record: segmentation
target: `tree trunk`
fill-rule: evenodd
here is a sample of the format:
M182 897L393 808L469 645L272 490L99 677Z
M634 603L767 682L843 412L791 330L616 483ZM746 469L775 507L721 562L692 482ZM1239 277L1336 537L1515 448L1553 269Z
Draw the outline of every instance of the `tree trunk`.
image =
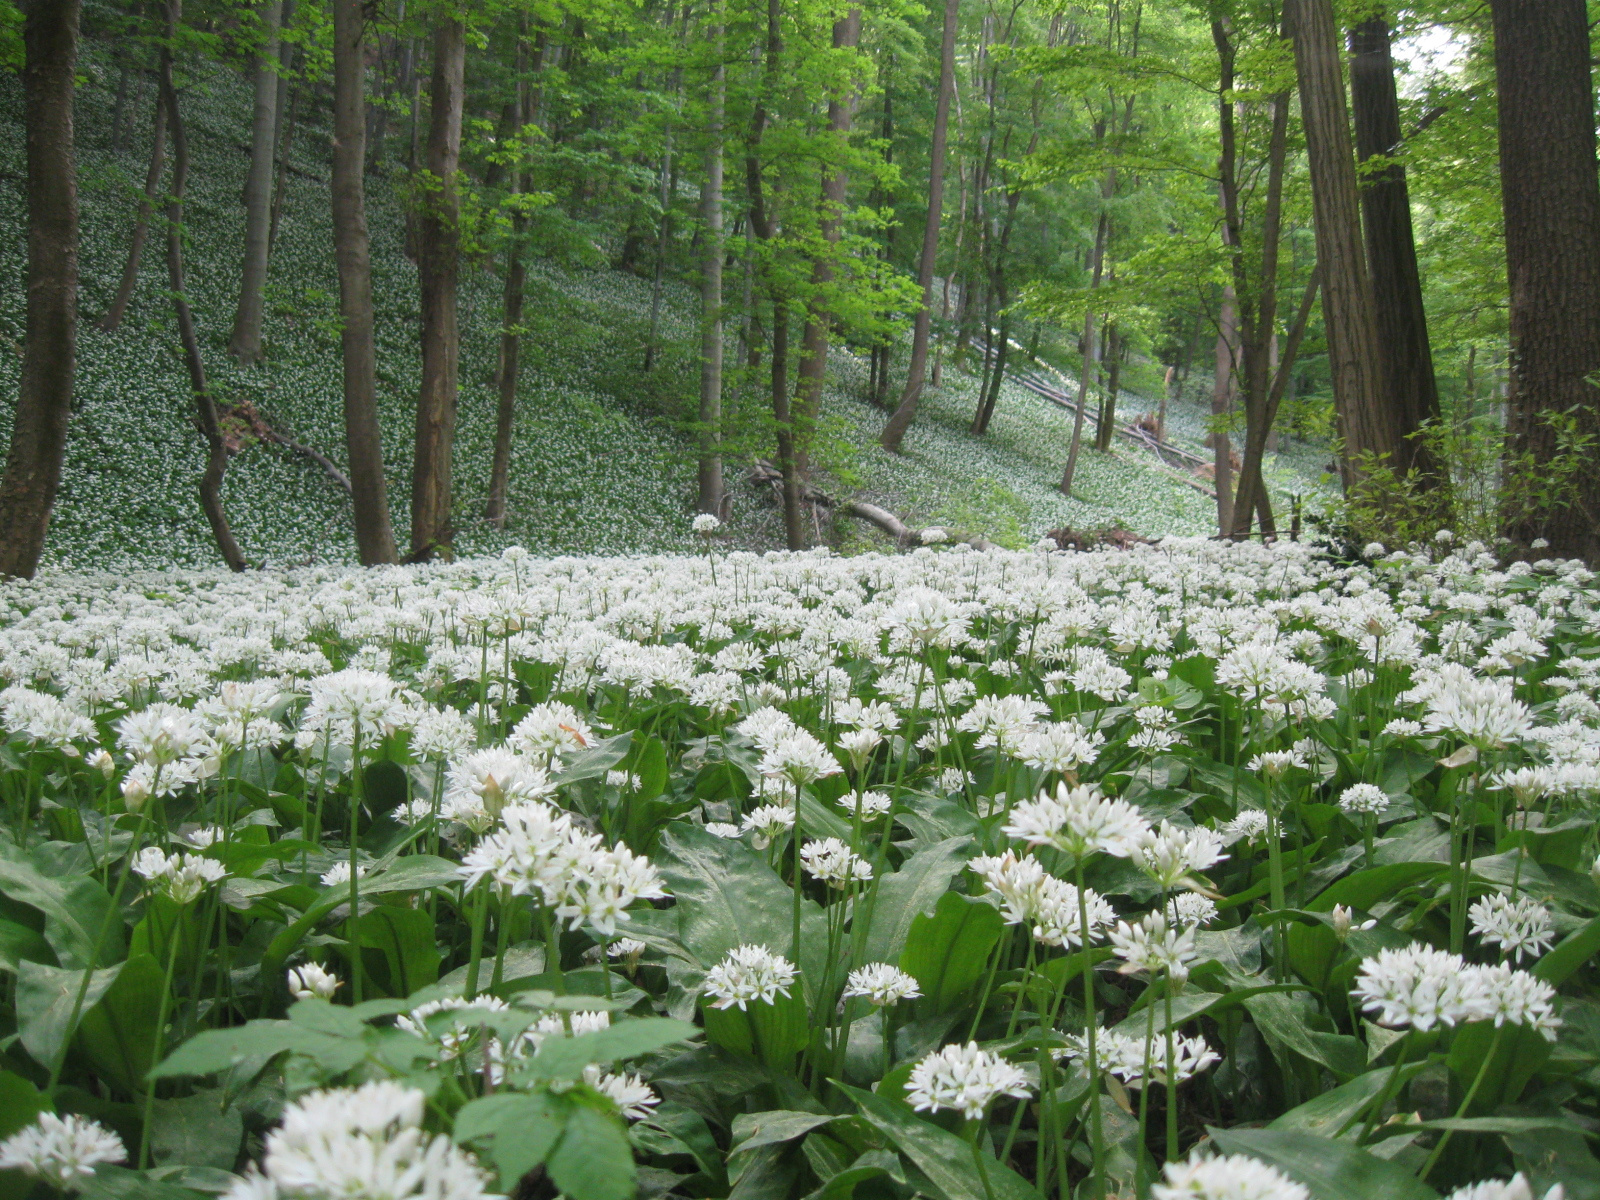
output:
M526 218L520 208L514 208L511 220L511 237L506 251L507 263L504 291L495 434L485 519L498 528L503 528L507 517L507 498L517 390L520 370L520 339L526 275L522 242L526 228ZM511 107L511 125L519 134L531 120L527 79L526 18L517 47L517 95ZM514 197L525 189L526 178L519 162L510 165L510 189Z
M167 267L174 312L196 409L197 423L207 445L207 463L198 486L201 506L224 561L231 571L242 572L248 566L231 532L222 501L221 487L228 456L215 405L210 392L190 307L186 298L183 259L183 210L189 158L186 137L172 76L171 43L175 36L181 13L181 0L168 0L167 41L161 52L159 88L167 112L173 147L173 174L167 208Z
M268 252L275 244L280 222L300 89L293 86L291 73L298 65L299 52L291 41L280 36L274 112L273 136L275 165L268 233ZM295 7L295 0L281 0L280 32L290 27Z
M108 332L115 331L123 318L136 288L142 250L148 234L149 221L159 194L164 164L166 129L166 110L158 93L155 104L150 160L143 193L137 211L126 260L119 286L112 303L100 323L101 330Z
M723 33L714 0L709 17L714 60L708 96L706 178L701 197L705 238L701 285L701 369L699 405L698 512L722 516L724 497L723 465L721 454L723 348L722 280L724 252L723 221L723 108L725 96L725 68L722 61Z
M1120 385L1121 363L1124 346L1117 323L1112 321L1106 331L1106 357L1109 363L1105 376L1105 387L1097 426L1096 449L1101 453L1109 453L1116 420L1116 407Z
M1545 461L1557 451L1556 431L1546 421L1553 414L1570 413L1580 434L1600 435L1600 413L1593 378L1600 369L1600 202L1587 19L1585 0L1490 0L1494 24L1501 177L1510 293L1511 368L1508 425L1512 449ZM1583 475L1570 505L1514 521L1508 532L1520 539L1547 538L1552 553L1600 564L1600 472L1591 467Z
M1417 473L1418 483L1435 486L1442 482L1438 465L1415 434L1427 423L1439 419L1440 410L1418 265L1405 167L1400 159L1402 134L1387 20L1378 14L1351 29L1350 85L1357 153L1363 164L1376 157L1388 160L1365 175L1361 195L1368 266L1371 275L1377 333L1384 360L1389 415L1396 425L1391 437L1396 449L1396 470Z
M1366 458L1393 463L1397 448L1392 437L1393 423L1385 418L1378 339L1360 224L1360 211L1338 40L1331 0L1290 0L1296 65L1312 187L1315 233L1322 280L1323 305L1338 432L1343 444L1339 467L1347 489L1359 483Z
M787 549L800 550L806 547L803 506L803 489L799 469L793 416L788 383L788 352L789 322L786 305L781 299L774 302L773 315L771 371L771 394L782 483L783 514Z
M433 70L430 87L430 120L426 162L428 188L419 223L419 272L422 332L422 379L416 417L411 514L411 561L426 561L442 550L448 552L453 536L451 525L452 456L457 404L458 329L456 304L459 230L459 199L457 185L463 106L465 34L460 20L443 19L435 29Z
M353 502L353 521L359 559L365 565L392 563L399 558L390 518L376 399L376 361L369 242L364 205L363 18L360 0L332 0L334 93L331 199L335 258L339 277L343 379L343 409Z
M26 142L28 230L27 291L23 361L11 441L0 489L0 576L32 577L38 566L61 473L74 386L78 256L78 211L74 144L73 95L80 10L79 0L33 0L24 7L24 63L22 72Z
M263 356L262 337L263 305L270 239L278 86L272 60L277 56L281 0L263 0L257 11L265 35L255 58L254 104L251 128L251 159L243 194L246 219L240 291L228 351L242 364L258 363Z
M1219 535L1227 538L1233 528L1234 496L1231 442L1224 423L1231 411L1235 393L1235 379L1239 337L1237 300L1232 285L1225 285L1215 350L1214 388L1211 405L1213 419L1211 437L1214 454L1213 479L1216 495Z
M898 452L906 430L914 419L924 386L932 313L932 291L942 216L943 184L949 113L954 85L954 59L960 0L946 0L942 22L941 62L930 155L927 213L919 262L918 280L922 301L914 321L911 354L906 383L897 406L880 436L880 443L891 452Z
M829 296L835 276L833 257L841 237L847 202L848 176L842 167L825 173L821 183L819 228L823 244L823 252L813 260L811 280L812 294L807 304L797 376L797 408L796 448L798 472L803 477L809 473L809 442L819 414L828 357L832 315ZM829 127L841 152L847 147L856 101L853 94L830 96L828 107ZM861 9L852 8L832 26L832 44L835 51L854 51L859 41L861 26Z
M1092 276L1082 338L1082 363L1073 428L1067 460L1058 490L1070 498L1080 450L1087 406L1093 380L1097 375L1099 355L1096 343L1096 328L1094 316L1094 292L1099 288L1109 234L1109 215L1103 206L1098 220L1096 236L1092 254ZM1110 178L1102 187L1102 197L1107 199L1115 190Z

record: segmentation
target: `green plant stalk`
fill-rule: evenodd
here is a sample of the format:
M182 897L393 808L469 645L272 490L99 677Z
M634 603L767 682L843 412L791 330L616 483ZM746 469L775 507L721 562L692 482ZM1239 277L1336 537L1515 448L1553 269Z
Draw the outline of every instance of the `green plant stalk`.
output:
M1269 861L1269 883L1272 906L1275 914L1281 914L1287 906L1281 847L1281 824L1274 812L1269 795L1267 842ZM1287 978L1287 957L1285 925L1281 915L1274 915L1274 967L1275 981L1282 982Z
M1366 1114L1358 1144L1364 1144L1381 1119L1382 1113L1397 1091L1400 1073L1405 1063L1410 1046L1410 1031L1402 1038L1396 1054L1396 1059L1383 1090ZM1342 1125L1335 1137L1342 1137L1360 1116L1360 1109Z
M507 894L498 898L496 929L496 950L490 984L490 991L497 990L503 981L504 962L508 947L510 922L506 913L511 897Z
M359 907L358 826L361 803L360 729L357 725L353 736L349 817L350 910L347 920L347 938L350 948L352 1004L362 1004L364 968L363 956L358 934Z
M464 991L465 997L469 1000L477 996L488 906L488 880L479 884L471 919L469 960Z
M1497 1026L1491 1040L1489 1048L1476 1074L1455 1115L1458 1121L1464 1117L1479 1090L1494 1059L1504 1032L1504 1026ZM1425 1181L1450 1141L1454 1130L1445 1130L1418 1174L1418 1178Z
M1172 1009L1172 987L1169 975L1164 995L1165 1045L1166 1061L1166 1149L1165 1160L1169 1162L1176 1161L1179 1155L1179 1138L1176 1071Z
M1141 1149L1136 1169L1135 1191L1138 1196L1146 1195L1149 1184L1145 1169L1145 1163L1148 1156L1144 1151L1148 1137L1148 1115L1149 1099L1152 1088L1151 1072L1155 1006L1153 1002L1147 1005L1147 1023L1142 1070L1138 1121L1139 1133L1138 1144ZM1148 986L1154 987L1155 981L1153 977Z
M1088 1099L1090 1110L1092 1170L1090 1195L1093 1200L1103 1200L1105 1193L1103 1134L1099 1100L1101 1073L1097 1050L1097 1027L1094 990L1094 969L1092 964L1087 964L1084 973L1084 993L1087 1063L1090 1080ZM1075 884L1079 897L1080 936L1085 950L1091 945L1087 907L1082 901L1085 891L1083 857L1077 854L1074 864ZM1060 1175L1061 1200L1070 1200L1068 1183L1064 1172Z
M164 1034L175 969L177 947L180 939L177 924L175 920L168 947L162 991L158 1001L158 1013L149 1070L154 1071L161 1061L164 1053ZM149 1165L149 1144L156 1087L155 1081L148 1079L142 1115L140 1141L137 1158L137 1168L144 1171Z

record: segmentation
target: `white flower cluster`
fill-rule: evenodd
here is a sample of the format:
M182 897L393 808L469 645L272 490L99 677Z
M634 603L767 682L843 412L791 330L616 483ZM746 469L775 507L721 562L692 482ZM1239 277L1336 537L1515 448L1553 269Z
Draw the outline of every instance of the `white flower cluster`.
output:
M1367 1011L1374 1013L1382 1024L1394 1027L1410 1027L1424 1032L1436 1027L1492 1020L1496 1026L1513 1024L1529 1026L1554 1042L1561 1022L1554 1009L1554 988L1534 975L1503 965L1473 965L1446 951L1420 945L1381 950L1377 956L1363 960L1353 991Z
M920 1111L955 1110L968 1119L981 1118L990 1103L1002 1095L1026 1100L1034 1092L1025 1071L972 1042L962 1045L952 1043L925 1056L912 1069L906 1089L907 1098L914 1109Z
M133 859L132 870L148 881L153 891L184 905L191 903L199 897L206 887L226 877L228 872L221 862L198 855L181 852L169 856L157 847L146 847Z
M93 1179L97 1165L122 1163L127 1157L126 1149L118 1136L95 1121L78 1115L59 1116L45 1111L32 1123L0 1143L0 1169L15 1169L44 1180L57 1189L70 1192L80 1191L88 1179Z
M730 950L724 959L707 972L704 984L705 992L713 998L712 1007L719 1009L738 1007L743 1012L751 1002L773 1003L778 996L788 997L798 974L797 969L786 957L774 953L764 946L745 944Z

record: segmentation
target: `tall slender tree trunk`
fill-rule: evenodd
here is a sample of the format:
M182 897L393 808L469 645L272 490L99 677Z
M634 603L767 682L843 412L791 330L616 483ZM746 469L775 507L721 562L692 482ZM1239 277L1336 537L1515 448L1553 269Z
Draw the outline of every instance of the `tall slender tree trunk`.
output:
M1214 453L1213 480L1215 488L1219 535L1227 537L1233 528L1234 496L1231 441L1224 423L1230 415L1236 390L1239 333L1238 306L1234 287L1230 284L1224 288L1215 352L1214 386L1211 407L1213 419L1211 441Z
M1094 308L1094 294L1100 285L1109 233L1109 214L1103 206L1098 221L1092 256L1091 286L1085 314L1082 341L1082 363L1073 428L1067 460L1058 490L1070 498L1081 445L1086 412L1093 382L1097 376L1099 361ZM1115 189L1113 171L1102 185L1102 199L1109 199Z
M1600 401L1593 381L1600 368L1600 204L1587 14L1584 0L1490 0L1494 24L1501 178L1510 294L1511 367L1508 426L1513 452L1531 452L1537 461L1551 458L1559 448L1548 417L1570 412L1580 434L1600 435ZM1600 471L1590 466L1569 506L1515 522L1509 532L1519 539L1547 538L1552 554L1578 557L1600 566Z
M1360 225L1360 211L1339 44L1331 0L1286 0L1291 14L1296 65L1312 187L1315 232L1322 279L1323 307L1339 437L1343 443L1339 466L1347 489L1359 483L1366 456L1393 463L1397 449L1384 409L1381 357Z
M799 472L803 478L809 471L809 444L821 407L833 317L829 295L835 276L833 258L841 238L847 203L848 177L843 168L825 172L821 183L819 227L823 243L822 253L813 260L811 277L812 293L806 307L801 353L797 369L797 424L796 435ZM829 127L840 151L845 148L852 125L856 100L853 88L850 93L830 96L828 107ZM833 25L832 42L835 51L854 50L860 40L861 10L853 7Z
M376 399L376 360L369 243L364 204L364 104L363 17L360 0L331 0L334 40L334 93L331 201L335 259L339 278L343 377L343 410L353 503L353 520L359 560L366 565L396 562L398 554L390 518Z
M914 321L911 354L906 382L897 406L880 436L880 443L891 452L898 452L906 430L914 420L924 386L931 327L933 282L941 227L945 161L950 107L954 88L954 59L960 0L945 0L941 41L941 61L930 154L927 210L917 277L922 299Z
M1107 366L1103 396L1096 432L1096 451L1109 454L1115 429L1117 400L1120 389L1121 368L1124 346L1118 325L1114 320L1109 324L1105 334Z
M73 94L80 12L79 0L33 0L24 7L24 63L22 72L26 144L28 230L27 291L23 364L11 440L0 488L0 576L32 577L38 567L60 478L74 386L78 258L78 231Z
M461 21L445 18L435 29L427 162L428 181L419 226L419 279L421 292L422 378L416 417L411 514L411 560L426 561L441 551L448 552L453 536L451 525L452 458L457 406L458 364L457 288L459 225L459 200L457 184L463 109L465 30Z
M290 151L293 139L296 111L300 89L294 86L292 75L299 58L298 48L288 39L280 36L274 106L273 149L275 167L268 230L268 253L275 244L284 200ZM280 33L290 27L295 9L295 0L281 0Z
M261 361L264 289L270 245L271 213L278 88L273 62L277 55L281 0L263 0L256 10L263 29L263 40L254 60L254 103L251 128L251 159L243 193L246 220L240 290L228 350L240 363L251 364Z
M805 549L806 544L802 481L799 466L795 425L789 389L788 368L789 321L786 303L778 298L773 305L771 372L771 388L781 480L786 543L789 550Z
M1425 486L1443 483L1438 464L1415 434L1425 423L1438 420L1440 410L1419 271L1405 168L1398 156L1403 147L1388 23L1383 15L1374 15L1350 30L1350 87L1357 153L1362 163L1381 159L1362 181L1361 198L1368 266L1371 275L1377 333L1384 360L1389 416L1394 423L1395 467L1402 472L1416 472L1416 481Z
M150 158L144 188L137 211L119 287L108 310L99 324L103 331L112 332L119 327L136 289L143 247L148 235L149 221L160 193L160 185L165 163L166 109L158 93L155 104Z
M706 177L701 196L704 237L704 255L701 278L701 370L699 404L698 512L721 516L725 499L721 447L723 351L722 276L725 250L723 232L723 128L726 75L723 59L723 33L716 0L712 0L709 20L714 62L708 91Z
M167 111L173 149L173 171L166 215L166 245L169 283L177 326L196 410L197 424L207 445L207 464L198 485L201 506L224 561L231 571L242 572L248 566L227 521L221 491L228 455L215 404L211 396L190 306L187 301L182 253L185 191L189 162L187 142L173 80L171 49L181 14L181 0L168 0L167 43L161 50L159 88Z
M526 217L517 206L511 220L511 238L506 250L507 264L504 292L495 435L485 519L499 528L505 525L517 388L520 371L520 344L526 270L523 257ZM527 78L526 19L524 19L517 50L517 94L512 107L512 125L519 135L530 120L529 88ZM514 196L525 190L526 178L519 162L510 165L510 189Z

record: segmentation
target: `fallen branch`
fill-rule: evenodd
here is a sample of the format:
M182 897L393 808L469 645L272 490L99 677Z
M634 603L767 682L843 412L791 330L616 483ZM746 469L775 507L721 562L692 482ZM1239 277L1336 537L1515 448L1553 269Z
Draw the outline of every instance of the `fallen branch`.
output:
M922 545L925 530L912 528L892 512L872 503L857 499L839 500L824 493L812 485L806 483L801 499L817 507L832 509L868 522L895 539L897 546L902 547ZM750 470L750 481L758 485L765 484L777 491L782 487L782 475L778 468L766 460L756 460ZM995 549L994 544L980 534L951 539L965 542L977 550Z
M353 496L353 487L347 475L324 454L295 440L292 436L281 432L247 399L233 404L218 404L218 412L223 424L223 440L229 455L236 454L246 446L250 438L281 445L293 452L308 458L321 467L325 474L348 495Z

